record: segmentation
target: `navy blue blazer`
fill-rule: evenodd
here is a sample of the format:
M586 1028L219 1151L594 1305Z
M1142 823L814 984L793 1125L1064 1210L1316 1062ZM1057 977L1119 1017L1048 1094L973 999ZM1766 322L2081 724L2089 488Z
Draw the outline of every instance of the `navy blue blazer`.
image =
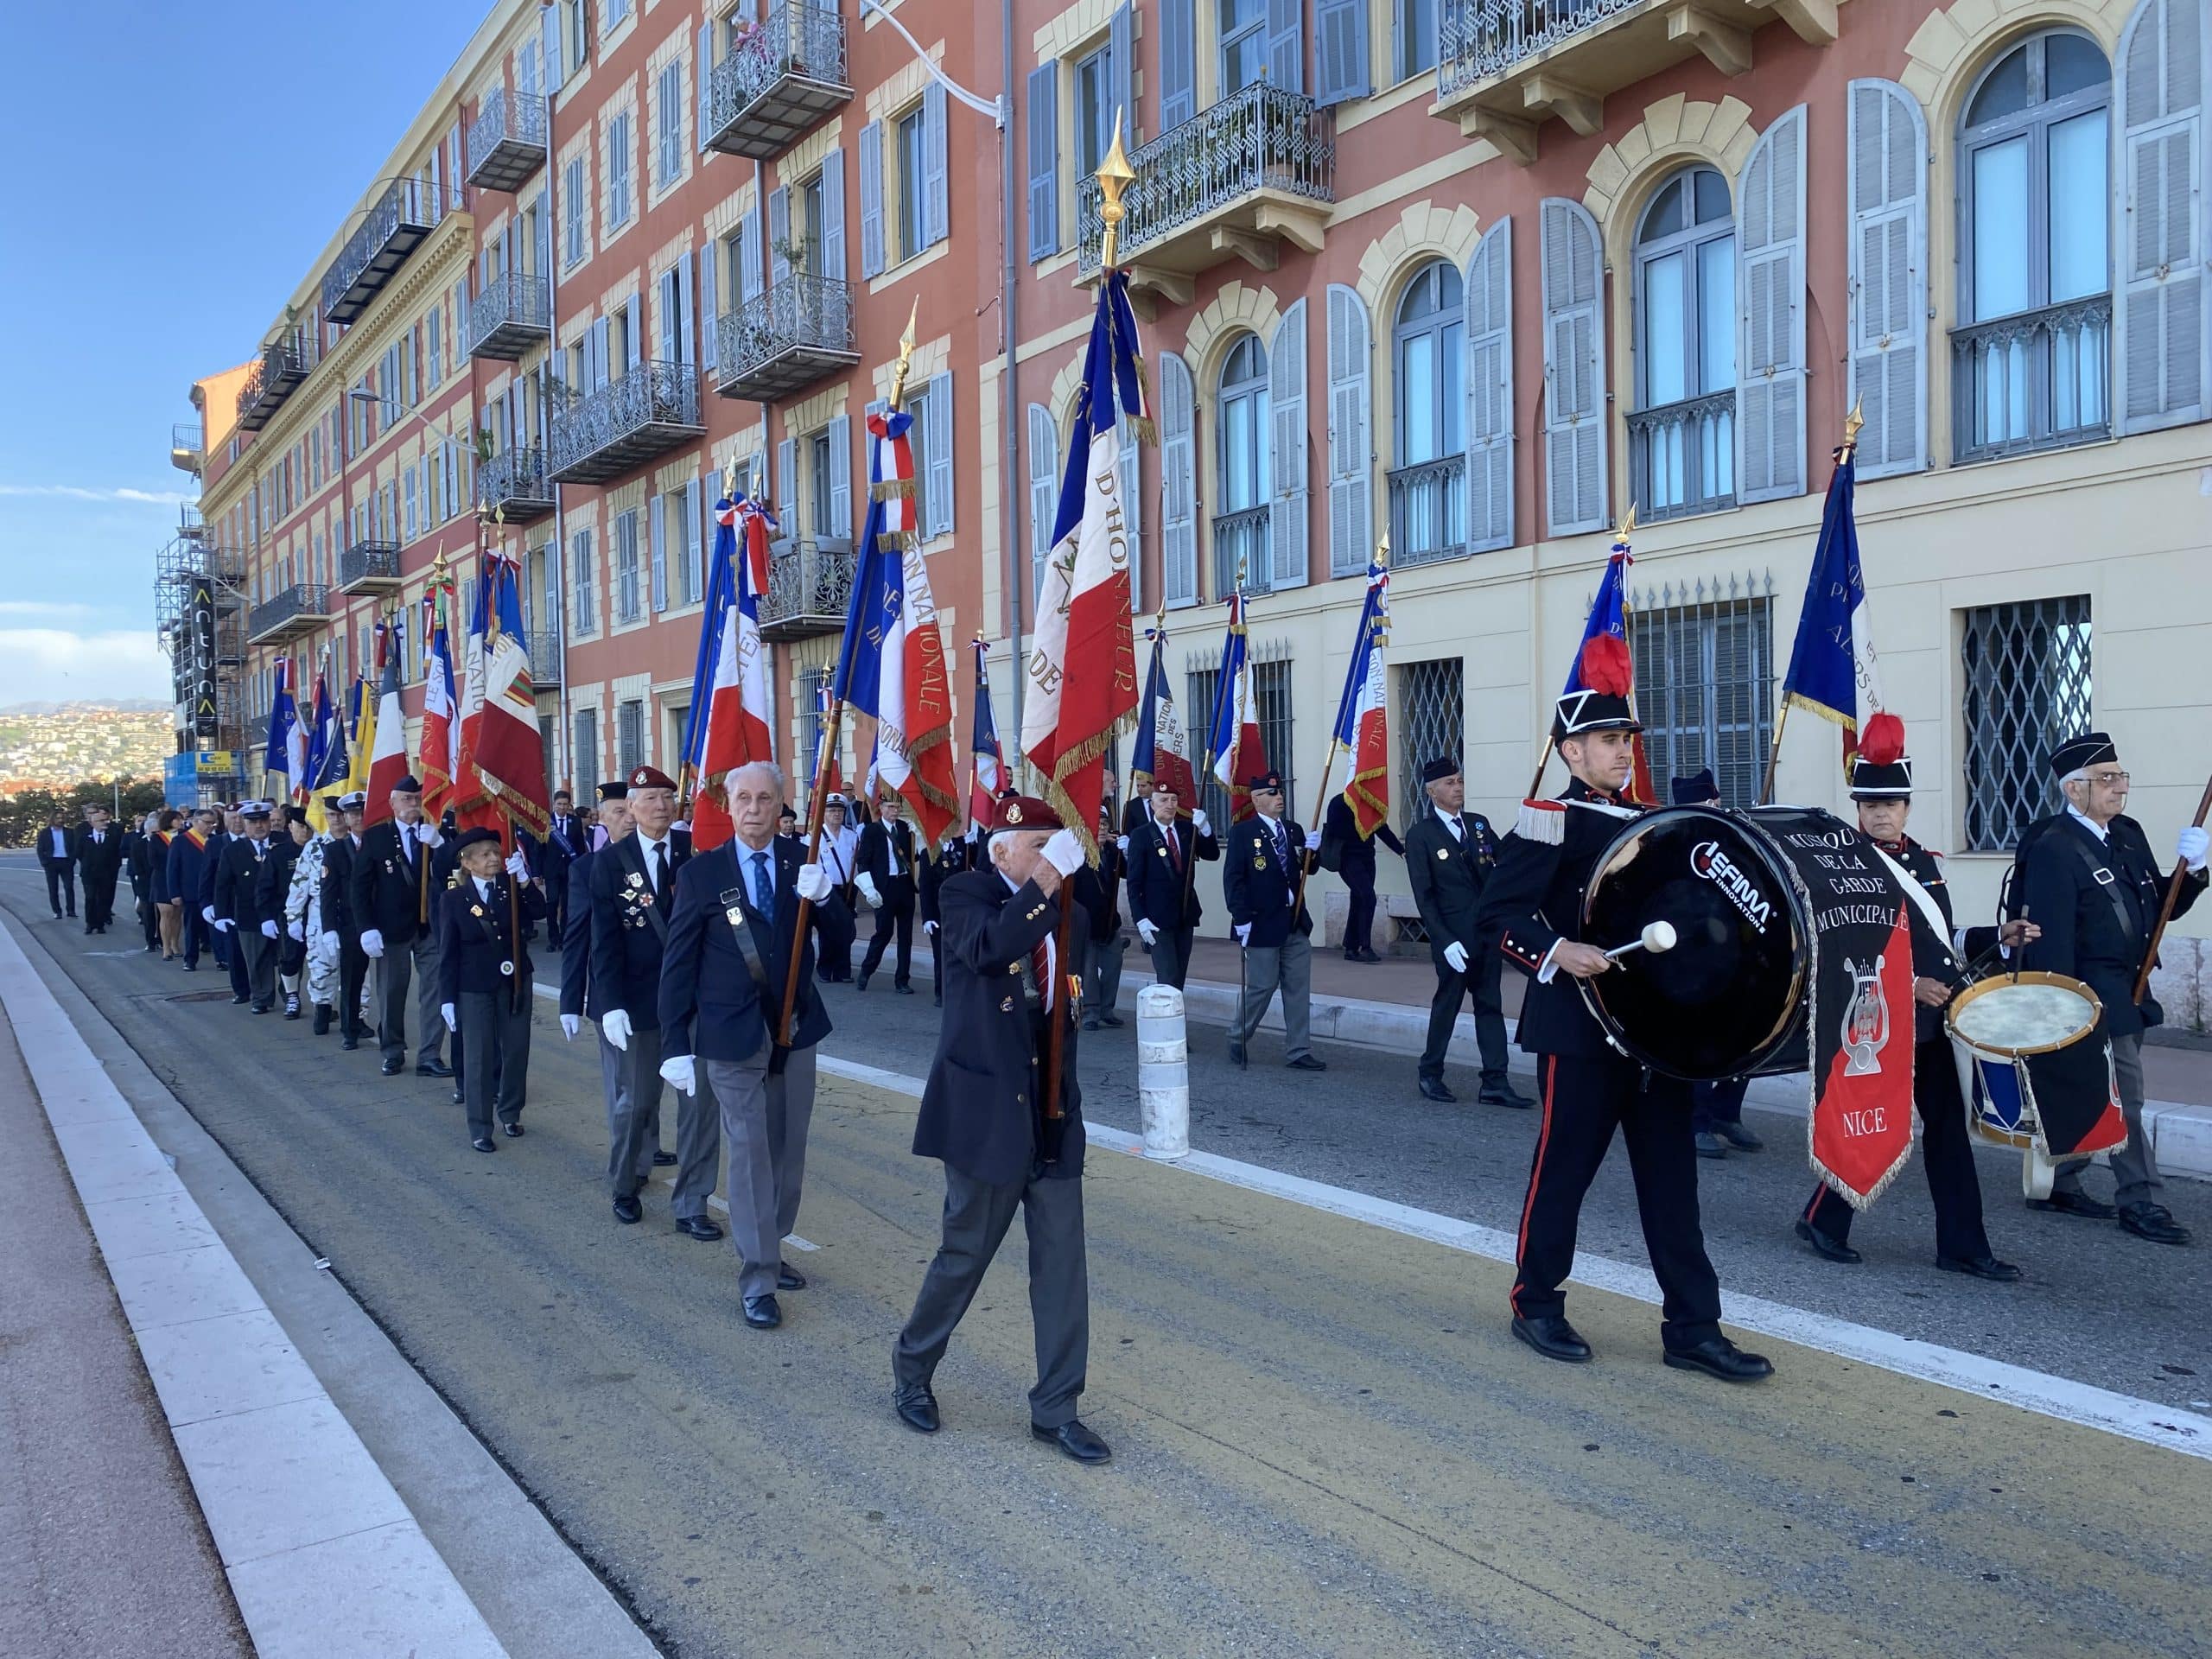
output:
M735 839L689 859L677 874L675 902L659 982L658 1014L664 1056L695 1055L701 1059L734 1063L747 1060L771 1040L786 983L798 910L796 877L804 858L795 845L779 836L772 843L776 888L773 924L765 924L751 909L751 893L737 855L747 849ZM812 1047L833 1028L816 984L811 927L802 943L792 1047ZM764 999L734 929L745 926L766 977ZM834 891L813 909L833 918L845 918L845 906ZM603 854L594 855L594 866L606 862Z
M562 960L559 1013L597 1019L606 1011L603 1004L589 999L591 940L588 870L596 853L588 850L573 859L562 876L568 885L563 912Z
M521 946L519 963L512 975L500 971L513 957L515 949L510 924L509 878L503 870L493 880L491 899L481 901L474 880L463 874L457 885L441 890L433 906L439 944L440 1001L457 1004L459 993L494 994L510 988L519 980L527 993L534 967L525 943ZM533 884L524 881L518 885L515 898L521 918L525 922L543 919L546 912L543 899Z
M1279 856L1266 820L1255 815L1232 828L1224 854L1224 891L1233 924L1251 925L1245 944L1258 948L1280 948L1294 933L1311 934L1311 916L1297 893L1300 865L1309 874L1319 867L1318 856L1306 848L1303 830L1286 817L1279 821L1288 856Z
M588 871L582 891L588 893L590 952L589 986L601 1008L626 1011L635 1029L658 1028L658 992L677 883L690 855L688 838L669 837L665 894L657 902L645 872L643 839L635 831L588 857Z
M1148 921L1162 931L1197 926L1204 917L1192 878L1177 873L1175 859L1170 856L1164 833L1148 811L1128 831L1127 886L1132 922ZM1182 860L1211 861L1221 857L1220 845L1214 834L1197 835L1189 818L1179 818L1174 830Z

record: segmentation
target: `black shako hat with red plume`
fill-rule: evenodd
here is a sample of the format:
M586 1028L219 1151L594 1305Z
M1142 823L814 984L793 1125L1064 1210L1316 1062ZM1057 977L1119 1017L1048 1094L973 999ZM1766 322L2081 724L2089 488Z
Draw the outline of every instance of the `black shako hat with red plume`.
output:
M1900 718L1884 710L1872 715L1859 735L1859 743L1852 768L1851 797L1855 802L1910 798L1913 791L1912 763L1905 753L1905 733Z
M1579 677L1584 689L1568 692L1557 701L1553 732L1554 741L1600 731L1614 730L1637 733L1644 729L1635 717L1630 702L1633 677L1630 653L1624 642L1615 635L1596 633L1583 645Z

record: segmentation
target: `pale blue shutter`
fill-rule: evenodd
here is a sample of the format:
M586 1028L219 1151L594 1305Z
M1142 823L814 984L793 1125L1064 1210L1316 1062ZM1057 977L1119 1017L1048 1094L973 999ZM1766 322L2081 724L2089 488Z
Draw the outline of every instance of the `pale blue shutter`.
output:
M1601 239L1594 219L1580 201L1550 197L1541 203L1541 283L1544 320L1546 474L1548 533L1557 536L1605 528L1606 509L1606 401L1605 386Z
M1159 13L1160 29L1160 119L1162 133L1196 115L1197 54L1196 0L1160 0Z
M769 194L767 203L767 230L771 288L780 285L789 278L791 270L789 256L791 229L789 188L780 186Z
M1844 407L1859 406L1865 421L1856 452L1856 472L1860 480L1915 472L1926 466L1926 143L1918 100L1892 81L1857 79L1849 86L1848 128L1850 207L1848 378Z
M695 53L696 104L696 129L695 138L696 148L704 152L712 130L712 86L714 24L709 21L699 26Z
M825 158L821 175L823 202L823 245L819 264L826 278L842 283L847 279L845 235L845 196L842 149L833 149Z
M1467 415L1468 551L1485 551L1511 545L1513 539L1514 432L1512 383L1511 219L1503 218L1484 235L1469 264L1465 280Z
M1162 601L1168 607L1193 605L1198 601L1194 408L1195 396L1192 373L1180 356L1169 352L1160 358L1160 445L1162 524Z
M1303 93L1303 0L1268 0L1268 46L1267 73L1269 82L1278 89L1296 93Z
M1060 246L1060 216L1058 203L1058 164L1057 97L1058 67L1057 60L1039 66L1027 76L1027 136L1028 231L1028 257L1033 263L1057 254Z
M1027 410L1028 447L1027 465L1029 537L1032 553L1032 601L1041 592L1045 561L1049 552L1057 502L1055 472L1058 462L1058 435L1054 421L1046 406L1031 403Z
M748 302L760 297L763 285L762 213L757 200L754 208L740 220L738 252L741 298Z
M1364 573L1372 544L1371 330L1365 307L1356 289L1332 283L1327 290L1329 410L1329 503L1330 575L1357 575Z
M558 91L563 84L565 76L565 59L562 46L562 33L558 7L549 7L541 12L540 23L545 87L549 94Z
M1737 499L1744 504L1803 493L1806 478L1804 399L1805 364L1804 176L1805 111L1802 105L1777 118L1755 145L1742 177L1738 216L1738 391L1737 421Z
M2202 0L2144 0L2129 25L2115 61L2124 65L2121 97L2124 126L2113 246L2118 250L2117 297L2120 430L2132 434L2202 419L2212 366L2212 317L2206 313L2212 286L2206 279L2203 112L2207 76L2203 36L2209 32Z
M719 359L719 330L718 264L721 243L711 239L699 252L697 281L701 321L702 365L708 370L715 369Z
M685 602L695 603L702 599L702 481L696 479L686 482L683 493L683 512L684 529Z
M668 609L667 556L664 497L658 493L650 498L649 516L650 556L650 607L655 613Z
M1370 95L1370 90L1369 0L1318 0L1315 26L1317 104L1325 106Z
M785 538L795 538L798 531L796 445L795 439L786 438L777 443L775 463L775 498L772 505L780 520Z
M952 533L955 527L954 423L952 377L948 371L932 377L928 385L929 415L925 436L926 444L925 499L930 522L921 528L925 537Z
M1135 10L1133 0L1124 0L1109 18L1109 110L1107 117L1109 133L1118 113L1126 147L1132 150L1137 148L1135 131L1136 105L1135 93Z
M869 123L861 129L859 137L861 226L861 276L865 279L881 275L886 267L886 259L881 148L882 134L880 123Z
M677 338L681 361L690 367L701 360L695 344L695 303L691 264L689 260L680 258L675 268L678 315Z
M925 87L923 101L923 150L922 243L925 249L945 238L949 231L948 171L945 92L943 84L932 79Z
M1306 303L1302 298L1285 310L1269 349L1269 392L1272 438L1271 467L1274 493L1269 513L1271 589L1305 586L1309 573L1307 438L1305 416L1306 382Z
M835 538L850 540L855 532L851 485L851 423L849 416L840 415L829 422L830 474L829 505L830 524L820 532Z

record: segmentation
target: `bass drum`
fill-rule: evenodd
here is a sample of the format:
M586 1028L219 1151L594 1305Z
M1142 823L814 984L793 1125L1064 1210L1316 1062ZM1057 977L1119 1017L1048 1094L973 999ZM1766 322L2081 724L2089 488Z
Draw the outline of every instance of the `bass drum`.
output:
M1580 935L1604 949L1637 939L1646 924L1664 919L1675 929L1677 944L1663 955L1637 950L1617 960L1614 969L1580 983L1591 1010L1616 1045L1637 1062L1673 1077L1701 1082L1803 1070L1806 1065L1805 1017L1810 990L1812 931L1805 897L1783 848L1769 830L1812 826L1825 836L1843 827L1827 814L1788 806L1738 812L1696 805L1654 810L1627 823L1597 862L1586 891Z

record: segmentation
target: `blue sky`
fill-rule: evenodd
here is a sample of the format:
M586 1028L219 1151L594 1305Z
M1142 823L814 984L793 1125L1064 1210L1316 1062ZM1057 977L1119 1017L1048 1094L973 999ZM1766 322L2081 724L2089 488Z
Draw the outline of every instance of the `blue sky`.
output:
M126 0L119 5L29 3L15 9L0 79L0 135L13 162L0 237L0 315L9 318L0 397L0 706L31 699L169 696L167 670L153 645L153 564L194 483L167 462L171 424L193 417L187 394L193 378L244 361L486 14L476 0Z

